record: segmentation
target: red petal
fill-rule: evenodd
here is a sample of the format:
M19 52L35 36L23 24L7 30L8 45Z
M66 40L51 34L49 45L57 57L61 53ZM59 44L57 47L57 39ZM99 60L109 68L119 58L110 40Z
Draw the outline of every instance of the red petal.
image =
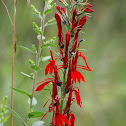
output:
M39 91L43 89L49 82L50 82L52 81L48 81L46 82L45 82L37 87L35 91Z
M48 63L45 69L45 75L47 75L49 71L49 66L50 68L51 64L50 62L49 65Z
M79 77L80 75L80 78L83 79L81 80L85 82L84 77L79 71L75 70L77 73Z
M71 126L75 126L75 115L73 114L71 114L70 125Z
M63 114L59 113L60 117L66 125L69 125L69 121L68 120Z
M74 82L76 83L76 76L74 75L74 71L72 69L71 74L71 76Z

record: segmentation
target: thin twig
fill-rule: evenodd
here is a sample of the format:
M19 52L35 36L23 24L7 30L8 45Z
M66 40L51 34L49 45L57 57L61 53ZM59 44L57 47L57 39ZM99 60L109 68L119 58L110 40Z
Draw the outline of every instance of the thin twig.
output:
M13 89L14 86L14 61L16 50L16 43L15 30L15 22L16 10L16 6L17 0L14 0L14 6L13 19L13 37L12 50L12 82L11 86ZM13 90L12 88L11 91L11 108L13 111ZM11 112L11 126L13 126L13 115Z
M0 1L3 3L3 4L6 10L10 21L13 27L13 23L11 18L7 7L3 0Z

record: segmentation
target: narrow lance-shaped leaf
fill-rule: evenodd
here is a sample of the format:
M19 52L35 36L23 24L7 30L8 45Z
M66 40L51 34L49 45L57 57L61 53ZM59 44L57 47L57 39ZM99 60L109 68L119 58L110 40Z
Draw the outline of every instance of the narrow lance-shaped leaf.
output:
M23 75L32 79L33 79L33 76L27 74L23 72L20 73L23 74Z
M13 115L19 119L20 120L21 120L24 125L27 126L27 125L24 121L15 111L8 107L7 108L8 110L13 113Z
M35 53L33 50L23 46L16 46L19 47L25 50L30 52Z
M13 90L24 95L29 96L27 97L31 98L31 95L24 91L14 88L12 88Z

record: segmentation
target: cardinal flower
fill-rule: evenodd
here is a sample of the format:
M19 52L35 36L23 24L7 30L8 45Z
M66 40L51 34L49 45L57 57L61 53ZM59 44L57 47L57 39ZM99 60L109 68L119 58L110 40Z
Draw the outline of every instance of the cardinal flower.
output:
M70 41L70 34L69 30L66 34L66 38L65 49L65 53L64 62L64 66L67 65L68 59L68 48Z
M81 30L83 26L86 22L87 21L87 17L85 16L81 18L78 25L77 32L76 32L73 46L71 50L71 52L74 52L77 46L78 38L79 31Z
M74 8L72 19L72 28L71 33L76 26L75 19L77 12L76 8L75 10Z
M91 13L95 11L91 9L92 5L90 4L86 4L85 7L84 6L81 10L82 12L86 12Z
M78 106L81 107L82 107L82 103L80 95L80 92L78 87L74 87L73 90L75 93L76 101ZM76 91L76 89L77 89L77 90Z
M58 32L59 43L58 41L60 47L63 48L64 46L63 36L63 32L62 28L61 19L59 15L60 14L55 13L55 18L57 22Z

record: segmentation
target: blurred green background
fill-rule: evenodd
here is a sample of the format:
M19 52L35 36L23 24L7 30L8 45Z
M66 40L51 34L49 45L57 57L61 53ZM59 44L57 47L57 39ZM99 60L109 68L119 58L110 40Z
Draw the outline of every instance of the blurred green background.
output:
M81 48L87 49L83 52L87 59L89 65L94 72L90 72L86 71L84 74L86 82L80 85L80 91L83 103L83 108L74 107L76 118L76 126L126 126L126 55L126 4L126 0L92 0L91 3L93 6L94 12L87 22L83 29L87 33L84 35L80 35L80 39L83 38L87 41L81 43ZM9 98L8 102L8 106L10 106L11 77L12 43L12 27L5 9L3 5L0 0L0 104L1 104L3 97L7 95ZM32 22L35 21L39 26L40 22L32 13L31 8L27 7L26 1L18 0L17 6L16 21L16 29L17 45L21 45L30 48L32 44L39 45L36 37L37 35L33 30L32 26ZM22 75L21 72L30 73L32 71L28 62L29 58L35 60L35 56L32 54L18 47L15 59L14 83L14 87L20 89L24 90L30 93L32 88L32 80ZM27 103L28 98L14 91L14 110L26 121L27 116L29 107ZM47 99L42 95L46 93L49 97L49 92L41 91L34 94L38 102L38 103L33 109L37 111L42 111L46 112L48 109L47 105L44 110L42 107ZM52 26L48 26L45 30L44 36L45 36L47 41L54 36L57 36L57 29L56 24ZM35 5L38 10L41 11L43 10L44 0L31 0L31 4ZM38 73L37 83L38 82L44 79L44 68L48 62L45 62L40 65L42 70ZM13 16L13 0L4 0L7 6L10 13L11 17ZM51 114L49 114L44 118L45 126L49 126ZM14 117L14 126L24 126L18 119ZM48 56L50 52L46 49L42 49L42 56ZM46 22L53 15L49 14L46 18ZM10 117L9 119L5 126L10 126ZM31 122L36 121L33 118ZM56 10L54 9L53 16ZM81 63L82 61L78 61Z

